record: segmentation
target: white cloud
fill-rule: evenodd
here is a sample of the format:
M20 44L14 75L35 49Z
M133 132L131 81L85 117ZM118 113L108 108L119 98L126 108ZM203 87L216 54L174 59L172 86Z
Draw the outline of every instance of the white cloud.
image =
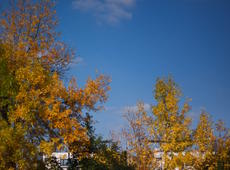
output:
M96 18L98 22L105 22L111 24L116 24L125 19L128 20L132 19L132 8L135 4L135 1L137 0L74 0L72 3L74 8L81 11L86 12L90 12Z
M85 66L86 62L85 64L84 58L80 57L77 57L73 59L69 66L70 66L71 69L76 68L79 66Z
M137 112L138 110L138 106L134 105L135 106L127 106L123 108L123 113L132 112ZM144 110L148 112L149 111L151 110L151 105L146 103L144 103Z
M74 62L78 63L82 63L83 62L83 58L81 57L76 57Z
M114 114L118 114L122 115L128 112L137 112L138 110L138 109L137 105L131 105L129 106L118 107L110 106L106 106L104 109L105 112L107 113ZM151 105L147 103L144 103L144 110L148 112L152 111L151 110Z

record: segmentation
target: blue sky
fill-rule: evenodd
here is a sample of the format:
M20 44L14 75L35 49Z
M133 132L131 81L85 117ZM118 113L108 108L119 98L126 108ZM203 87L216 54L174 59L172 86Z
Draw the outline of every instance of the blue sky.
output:
M76 55L80 62L76 65L72 65L68 73L68 77L76 76L78 81L83 85L88 76L94 77L97 71L108 75L112 78L111 89L108 102L105 105L106 110L93 114L98 123L96 124L97 132L106 136L110 130L118 130L124 123L122 116L123 112L127 106L133 107L139 99L146 103L146 109L154 102L152 91L157 77L172 75L181 88L185 98L192 98L191 104L192 108L191 115L196 121L202 109L204 109L212 115L214 120L223 119L230 127L230 66L230 0L71 0L59 0L57 7L57 13L60 20L58 29L62 34L61 38L70 46L76 49Z

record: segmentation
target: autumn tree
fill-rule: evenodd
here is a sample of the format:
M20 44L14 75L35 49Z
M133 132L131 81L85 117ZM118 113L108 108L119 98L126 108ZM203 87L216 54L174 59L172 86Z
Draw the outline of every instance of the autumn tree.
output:
M193 166L197 169L206 169L210 170L218 168L219 169L225 169L224 164L225 164L229 163L230 153L230 136L229 129L225 127L224 123L220 120L215 124L216 128L215 129L214 124L209 114L205 112L204 112L200 115L200 119L194 134L194 140L193 142L195 147L194 150L194 161Z
M200 119L199 122L195 131L194 138L194 143L195 149L194 156L196 160L195 161L194 165L196 169L214 169L215 165L214 166L215 162L214 160L215 158L214 151L215 137L213 129L213 124L210 118L210 115L204 112L200 115Z
M215 154L217 167L220 168L224 169L225 164L230 164L230 129L226 127L226 126L222 120L217 120L219 121L215 124L216 128L215 128L217 135L216 133L215 150Z
M34 169L32 161L37 159L39 153L49 154L56 149L68 148L70 152L78 152L80 157L84 156L82 151L89 142L86 128L81 125L83 110L96 111L101 108L101 104L107 100L107 92L109 89L109 78L103 75L98 75L95 80L89 78L84 87L79 87L74 79L71 80L68 87L65 87L61 78L71 62L74 56L71 50L65 44L58 40L58 34L55 30L57 22L53 0L40 0L36 1L24 0L11 1L6 11L2 13L0 28L1 56L0 60L1 68L1 80L0 84L1 94L0 108L1 110L0 125L1 140L0 167L7 169Z
M131 112L126 113L125 117L128 123L128 128L124 132L127 142L128 147L127 150L133 155L133 161L136 165L137 169L150 169L154 167L159 167L161 163L164 169L173 169L178 168L183 169L185 165L192 162L191 156L192 140L192 130L190 129L191 119L186 115L190 108L188 102L185 102L182 108L180 110L180 103L181 93L178 87L171 77L166 79L157 79L154 91L154 96L157 104L152 107L152 115L148 115L144 108L144 103L137 103L137 111ZM157 161L157 154L162 156L162 161Z
M144 103L140 102L138 103L137 104L137 110L134 110L130 109L124 114L124 118L125 118L127 122L127 126L123 130L123 135L125 139L126 145L126 149L128 153L129 159L130 164L134 164L137 170L149 170L157 167L156 160L154 156L154 152L155 152L153 143L150 140L150 135L148 131L148 125L151 120L146 111L144 107Z
M157 79L154 92L154 96L157 103L152 109L154 117L154 121L152 125L152 137L153 137L152 141L159 144L160 149L163 153L164 169L175 169L176 167L182 169L185 163L184 160L187 156L188 152L186 152L192 144L191 139L191 131L189 127L191 122L190 118L185 115L189 110L189 106L186 101L182 108L179 107L179 103L181 98L181 92L176 83L175 83L171 77L166 79Z
M38 156L35 152L36 148L24 138L25 130L20 124L15 124L11 126L9 118L9 111L14 108L15 98L17 94L18 89L15 78L8 69L7 62L5 58L6 52L4 46L0 44L0 114L0 169L4 169L7 167L15 167L17 162L17 166L27 168L34 167L36 162L35 157Z
M9 5L8 5L6 10L2 12L0 23L0 38L2 43L7 45L11 50L10 54L7 54L9 68L15 70L22 66L29 65L33 62L37 60L40 62L44 69L48 70L52 72L63 73L67 68L74 56L73 52L62 42L58 40L59 33L55 29L58 21L56 17L55 5L54 1L50 0L39 0L34 2L30 0L17 0L15 1L10 1Z

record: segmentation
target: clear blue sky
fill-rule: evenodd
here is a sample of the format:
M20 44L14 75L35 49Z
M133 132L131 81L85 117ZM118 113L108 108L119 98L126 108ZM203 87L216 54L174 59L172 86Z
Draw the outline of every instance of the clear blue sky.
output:
M143 101L147 104L154 104L152 92L155 81L157 77L172 75L181 88L185 97L192 98L192 108L191 114L196 121L201 110L204 109L212 115L214 120L223 119L230 127L230 113L229 109L230 103L230 0L71 0L59 0L57 7L57 13L60 20L58 29L62 34L61 38L69 45L76 48L79 64L71 66L68 76L76 76L78 81L83 85L88 76L95 76L95 69L112 77L111 89L108 102L105 105L106 110L93 115L99 122L96 124L97 132L106 136L111 129L118 130L124 123L122 116L122 112L126 106L134 106L139 99Z

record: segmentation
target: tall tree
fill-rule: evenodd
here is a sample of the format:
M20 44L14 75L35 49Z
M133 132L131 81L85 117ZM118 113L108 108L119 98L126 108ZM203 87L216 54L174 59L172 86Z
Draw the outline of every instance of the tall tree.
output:
M152 109L153 115L154 115L154 119L151 130L152 136L152 142L159 144L160 149L163 153L164 169L168 169L183 168L185 162L184 162L188 152L186 152L192 144L191 139L191 131L189 127L191 122L190 118L185 115L189 110L189 106L187 101L180 110L179 105L181 93L178 87L172 78L162 79L157 79L154 92L155 96L154 96L157 103Z
M53 1L47 0L40 0L36 1L24 0L17 0L12 2L5 12L3 12L0 22L0 41L4 54L1 50L1 60L1 72L7 72L6 76L1 77L1 98L5 100L0 100L1 114L1 137L5 135L5 139L1 140L0 146L4 146L5 149L1 150L0 165L6 169L11 168L28 169L33 167L28 159L36 159L39 152L49 154L56 149L60 149L66 147L72 152L78 152L80 156L83 156L83 150L89 142L86 128L82 126L82 116L83 110L93 111L97 111L107 99L107 92L109 89L109 78L103 75L98 75L95 80L89 78L84 87L78 87L75 79L72 79L68 87L65 87L61 78L68 65L71 61L73 54L63 43L58 40L58 33L54 30L57 23ZM20 138L21 146L15 145ZM30 157L22 156L24 154L30 155ZM5 86L7 82L10 86ZM9 132L9 136L4 134ZM4 155L10 155L6 158ZM12 140L10 143L6 141Z

